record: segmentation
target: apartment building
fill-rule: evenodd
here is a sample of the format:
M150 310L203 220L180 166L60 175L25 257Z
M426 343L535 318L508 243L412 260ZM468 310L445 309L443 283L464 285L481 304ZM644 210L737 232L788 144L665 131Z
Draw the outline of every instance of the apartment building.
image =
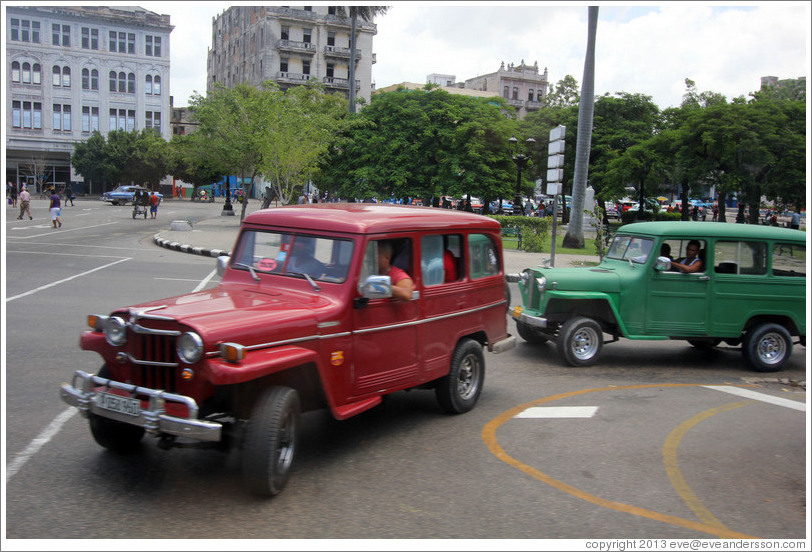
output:
M96 130L105 135L114 129L133 130L156 128L166 140L171 139L169 86L170 72L170 17L136 7L74 6L47 6L34 5L6 7L5 76L6 181L27 185L34 191L35 175L45 173L45 185L70 183L76 192L98 193L102 190L88 190L81 175L75 173L70 164L74 143L85 140Z
M229 87L242 83L256 85L272 79L283 89L302 84L313 78L321 81L329 91L340 92L349 96L350 31L351 19L341 17L336 6L236 6L228 9L212 20L212 45L208 52L207 85L209 89L217 82ZM372 46L373 36L377 33L376 25L359 19L356 28L357 32L355 85L356 97L369 101L374 86L372 82L372 66L375 62Z
M469 89L499 93L511 105L517 109L517 116L522 119L528 112L537 110L541 107L541 103L548 91L548 72L546 67L540 75L537 61L532 65L527 65L523 59L519 65L501 63L499 70L495 72L471 78L464 81L464 88Z

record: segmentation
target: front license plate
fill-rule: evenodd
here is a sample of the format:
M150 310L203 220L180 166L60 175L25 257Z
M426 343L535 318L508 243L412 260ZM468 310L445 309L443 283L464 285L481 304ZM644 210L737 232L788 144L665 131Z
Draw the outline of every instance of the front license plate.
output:
M97 393L96 405L104 409L131 416L139 416L141 411L140 406L140 401L136 399L132 399L111 394L105 393Z

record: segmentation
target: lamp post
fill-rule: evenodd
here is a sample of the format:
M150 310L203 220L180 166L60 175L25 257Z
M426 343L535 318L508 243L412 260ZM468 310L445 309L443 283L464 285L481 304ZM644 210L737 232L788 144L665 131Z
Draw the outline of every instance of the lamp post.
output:
M517 169L517 177L515 193L513 204L513 215L519 215L523 214L522 209L521 180L522 170L526 167L530 157L527 153L535 144L536 141L532 138L528 138L525 142L524 151L518 151L518 139L512 136L508 141L510 144L512 154L512 158L516 165Z

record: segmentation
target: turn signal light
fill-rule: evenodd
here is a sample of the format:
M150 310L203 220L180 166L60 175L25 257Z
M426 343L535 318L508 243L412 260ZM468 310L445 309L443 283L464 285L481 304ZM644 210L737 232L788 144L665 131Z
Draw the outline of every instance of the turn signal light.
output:
M222 358L228 362L236 363L242 360L245 355L245 347L235 343L221 343L219 347Z
M104 332L104 324L107 317L105 316L97 315L87 315L87 325L95 331L98 332Z

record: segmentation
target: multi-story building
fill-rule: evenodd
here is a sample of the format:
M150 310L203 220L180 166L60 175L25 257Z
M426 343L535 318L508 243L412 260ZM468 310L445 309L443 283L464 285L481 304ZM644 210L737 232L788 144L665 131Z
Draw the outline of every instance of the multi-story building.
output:
M255 86L272 79L283 89L302 84L313 78L323 82L328 91L338 91L349 95L350 31L351 19L342 17L335 6L236 6L228 9L214 19L212 26L212 45L208 52L207 86L210 90L216 82L229 87L243 83ZM356 96L369 102L373 87L371 78L373 65L372 40L377 31L376 25L359 19L357 23L356 64L355 80Z
M73 171L70 161L75 143L87 139L96 129L105 135L114 129L133 130L156 128L167 141L171 137L169 92L170 64L170 17L136 7L74 6L47 6L33 5L6 7L5 76L6 180L18 184L28 184L33 192L37 174L45 173L44 184L51 186L70 182L76 192L97 193L102 191L85 189L84 179Z
M507 66L502 62L498 71L468 79L464 81L464 88L484 91L497 92L511 105L516 108L518 117L523 118L528 112L537 110L541 107L543 98L547 95L548 87L548 72L546 67L540 75L537 61L532 66L526 65L523 59L519 66L512 63Z

